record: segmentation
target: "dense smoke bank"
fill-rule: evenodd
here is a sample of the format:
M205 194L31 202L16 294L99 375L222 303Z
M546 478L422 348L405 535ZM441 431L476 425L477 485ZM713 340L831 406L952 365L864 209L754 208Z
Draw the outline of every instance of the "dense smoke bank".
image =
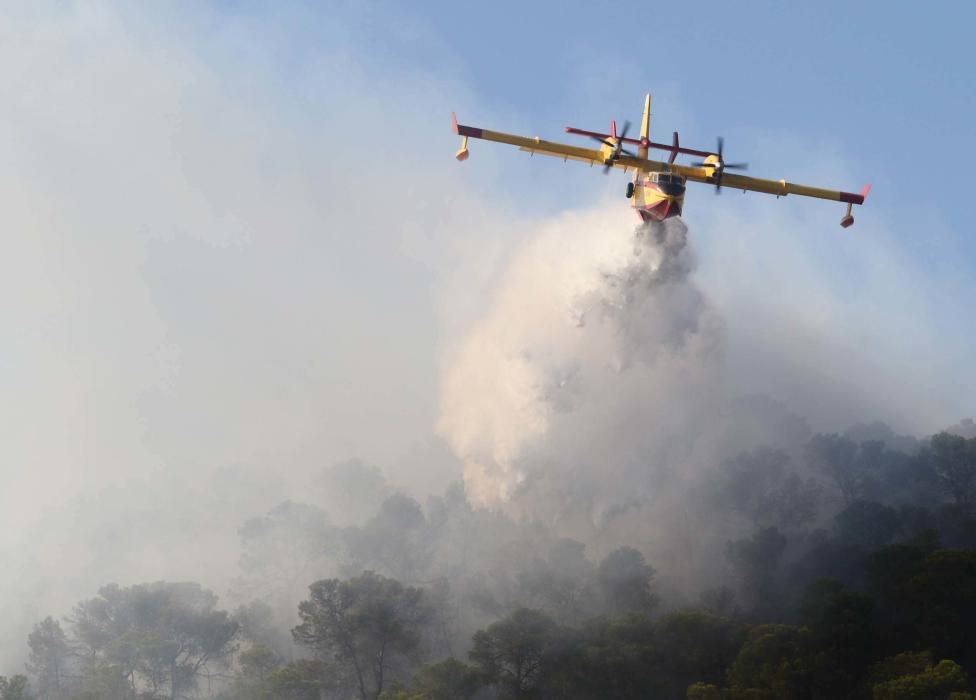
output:
M697 284L687 228L679 219L627 229L598 213L554 222L529 242L511 264L486 312L461 339L443 377L439 430L458 461L434 444L419 449L397 474L353 458L315 471L297 493L288 494L270 471L233 469L201 489L215 500L194 520L193 533L211 532L212 568L226 573L224 585L179 580L179 560L164 551L183 544L156 488L149 497L124 494L132 537L98 561L106 570L121 557L159 545L158 569L132 563L152 577L78 589L78 602L58 612L31 611L11 639L28 640L24 674L0 677L0 697L24 698L28 683L46 698L104 697L317 698L401 699L555 697L568 687L580 698L623 697L796 697L853 697L851 689L913 681L958 690L968 687L967 669L976 668L976 599L968 593L932 608L947 590L976 591L976 429L969 419L925 439L898 434L882 422L858 423L839 433L820 433L779 397L735 394L729 386L749 386L749 375L732 382L724 322ZM789 683L819 690L783 693L754 663L779 664L782 652L808 670ZM837 677L821 671L847 662L834 641L846 639L849 618L861 637L858 660ZM905 624L900 609L934 609L931 620L962 612L950 638L932 632L928 616ZM538 674L512 679L524 658L506 658L513 637L525 641ZM464 482L430 487L439 462ZM935 574L948 581L926 589L911 577ZM172 502L203 503L201 494L174 492ZM809 387L815 378L796 372L796 384Z
M646 223L629 232L592 220L579 225L553 226L531 242L513 264L488 314L469 331L444 378L440 430L464 463L464 482L469 498L478 505L512 507L534 517L557 518L582 508L598 524L612 511L653 496L656 487L654 473L660 466L686 460L717 397L722 334L718 318L693 280L694 260L683 221L672 219L662 223Z
M832 486L825 486L810 456L810 441L820 429L795 412L818 386L818 374L795 367L781 395L741 393L757 380L754 368L738 367L725 351L726 323L695 281L695 260L686 225L677 219L630 228L597 213L555 221L532 239L512 262L485 314L468 330L448 364L442 383L440 432L463 464L464 492L472 506L499 510L520 521L542 523L556 535L575 538L600 556L622 545L636 545L661 571L660 584L687 602L712 581L729 579L730 565L723 552L730 538L748 536L758 524L790 529L828 524L835 513ZM912 438L898 436L886 426L866 422L848 429L849 444L876 443L911 455L918 447ZM738 500L739 506L716 508L716 503ZM846 411L845 396L837 395L838 411ZM846 370L854 378L857 364Z

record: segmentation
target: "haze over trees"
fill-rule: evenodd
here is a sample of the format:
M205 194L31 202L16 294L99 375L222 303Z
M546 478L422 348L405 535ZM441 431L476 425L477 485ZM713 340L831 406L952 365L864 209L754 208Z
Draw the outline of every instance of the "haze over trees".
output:
M976 438L944 431L921 441L896 435L882 426L859 426L841 434L817 434L726 455L692 477L683 505L699 516L694 538L615 543L596 528L577 540L553 524L470 506L458 484L422 504L386 482L375 468L353 461L327 471L327 481L339 491L358 495L351 510L332 518L326 503L286 501L241 523L239 572L226 598L239 604L231 611L215 593L194 582L113 583L83 595L70 611L40 618L25 641L27 664L0 677L0 700L235 698L437 700L452 698L675 698L753 700L764 698L976 698ZM693 562L682 569L713 572L699 580L669 573L666 562Z

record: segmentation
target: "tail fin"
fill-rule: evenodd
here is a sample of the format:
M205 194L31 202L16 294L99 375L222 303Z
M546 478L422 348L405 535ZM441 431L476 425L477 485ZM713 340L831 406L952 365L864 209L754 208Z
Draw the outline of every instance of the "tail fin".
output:
M642 143L647 143L649 139L649 133L651 110L651 94L646 94L640 132L640 138ZM638 156L643 159L648 158L648 148L641 145L638 149Z

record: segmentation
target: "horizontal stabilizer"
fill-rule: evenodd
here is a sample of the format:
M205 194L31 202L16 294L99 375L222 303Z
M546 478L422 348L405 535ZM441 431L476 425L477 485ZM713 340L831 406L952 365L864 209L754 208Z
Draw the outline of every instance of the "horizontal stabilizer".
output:
M673 144L667 144L650 141L645 142L640 139L625 138L619 139L624 143L628 143L636 145L642 148L650 148L667 151L674 153L697 156L704 158L715 154L711 151L705 151L680 147L676 149ZM601 133L584 130L573 127L565 127L565 131L569 133L601 139L606 139L613 138L612 134Z

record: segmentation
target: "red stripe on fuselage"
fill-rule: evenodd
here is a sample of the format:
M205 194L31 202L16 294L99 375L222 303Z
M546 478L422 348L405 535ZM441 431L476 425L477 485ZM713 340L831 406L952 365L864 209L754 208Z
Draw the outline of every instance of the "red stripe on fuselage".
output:
M638 213L644 221L652 220L657 221L661 221L681 214L681 205L675 200L662 200L653 205L637 207Z

